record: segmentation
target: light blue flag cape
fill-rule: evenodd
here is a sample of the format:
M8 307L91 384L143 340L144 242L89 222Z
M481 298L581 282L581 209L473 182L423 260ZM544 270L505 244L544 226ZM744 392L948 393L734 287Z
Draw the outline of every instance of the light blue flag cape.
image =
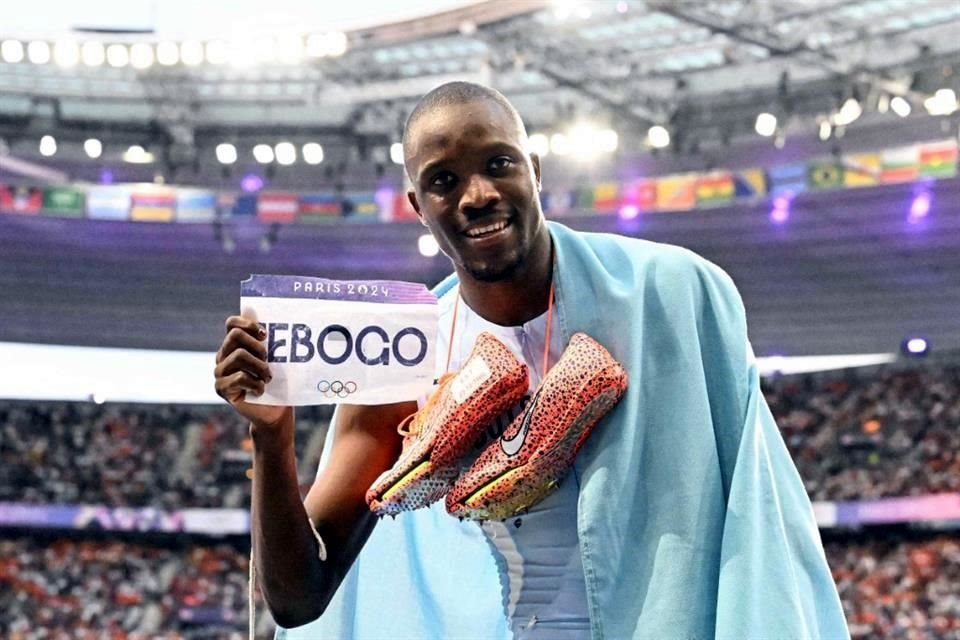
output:
M578 526L593 640L650 639L813 639L842 640L849 637L839 599L827 565L809 499L759 387L759 377L748 341L744 308L732 281L721 269L685 249L612 235L580 233L550 222L555 248L555 330L565 345L573 333L583 331L605 346L628 369L630 384L624 399L598 426L575 460L580 479ZM280 630L277 637L289 640L463 640L511 638L502 605L500 577L490 547L477 525L447 516L441 504L379 523L323 617L295 630ZM436 287L439 296L457 284L453 275Z

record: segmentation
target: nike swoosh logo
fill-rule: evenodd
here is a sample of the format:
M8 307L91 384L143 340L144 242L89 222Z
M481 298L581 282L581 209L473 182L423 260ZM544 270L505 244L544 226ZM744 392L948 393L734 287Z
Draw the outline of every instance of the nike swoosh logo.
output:
M531 420L542 389L538 389L536 393L531 399L524 411L524 416L518 432L510 439L501 436L500 444L503 451L508 457L512 457L519 452L523 445L528 433Z

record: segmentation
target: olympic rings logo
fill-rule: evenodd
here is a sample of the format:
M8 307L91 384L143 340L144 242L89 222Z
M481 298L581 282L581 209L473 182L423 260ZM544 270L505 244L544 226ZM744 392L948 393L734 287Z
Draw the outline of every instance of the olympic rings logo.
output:
M317 390L322 393L327 397L337 397L344 398L357 391L358 385L353 381L342 381L336 380L332 381L322 380L317 383Z

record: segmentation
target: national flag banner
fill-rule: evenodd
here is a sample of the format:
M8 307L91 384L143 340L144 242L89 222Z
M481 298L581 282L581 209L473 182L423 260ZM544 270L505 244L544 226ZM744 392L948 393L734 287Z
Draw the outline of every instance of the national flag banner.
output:
M916 179L919 174L919 146L911 146L885 150L881 154L881 169L880 182L884 184L910 182Z
M130 219L135 221L150 222L171 222L174 218L174 211L176 204L176 197L173 188L161 185L136 185L131 196Z
M380 210L376 200L376 195L374 191L365 192L349 192L343 195L344 218L357 222L378 222L380 218Z
M715 206L728 203L735 197L735 186L732 174L728 172L719 171L700 175L696 178L695 191L697 206Z
M544 212L548 216L552 218L562 218L570 215L574 205L576 194L570 190L562 189L554 189L547 192L541 192L541 200Z
M590 214L594 212L594 191L592 187L588 186L578 187L574 192L574 200L575 204L573 208L580 214L586 213Z
M949 141L921 145L919 149L919 174L924 177L949 178L957 175L958 149L956 141Z
M74 188L58 187L51 187L43 189L42 200L42 214L50 216L76 218L83 218L85 201L83 191Z
M118 185L98 185L89 188L87 194L87 217L92 219L109 220L127 220L129 217L131 201L131 191L129 187Z
M661 210L688 210L696 207L696 194L695 190L697 177L695 174L682 174L656 179L656 209Z
M175 217L178 222L210 222L217 218L218 198L216 193L209 190L181 188L176 191L176 208Z
M746 198L763 197L767 194L768 186L767 174L763 169L757 168L736 171L731 175L734 183L734 198Z
M808 168L805 163L793 163L773 166L767 172L769 191L770 195L775 196L786 194L796 195L807 190Z
M411 204L407 195L405 192L397 192L394 197L391 217L390 220L397 222L409 222L418 221L419 217Z
M340 220L343 212L342 199L333 193L306 193L299 195L297 221L306 223L329 222L336 222Z
M603 182L595 185L593 189L593 210L599 213L616 213L621 203L619 184L614 182Z
M0 186L0 211L7 213L25 215L35 215L41 212L43 197L40 188L29 187Z
M811 190L833 189L843 186L843 167L836 159L811 161L808 165L808 185Z
M252 217L257 215L258 207L258 195L251 193L239 193L234 197L233 204L229 215L239 217Z
M882 162L880 153L849 154L843 157L843 184L847 187L862 187L876 185L880 181Z
M295 222L299 207L298 195L291 193L285 193L272 192L268 193L261 193L257 198L257 217L260 221L270 223L290 223Z
M642 212L648 212L656 210L657 194L657 182L653 179L634 179L625 184L621 200L623 204L635 206Z
M216 209L217 219L225 219L231 217L237 202L238 196L237 192L230 192L222 191L217 193L216 202L217 211Z

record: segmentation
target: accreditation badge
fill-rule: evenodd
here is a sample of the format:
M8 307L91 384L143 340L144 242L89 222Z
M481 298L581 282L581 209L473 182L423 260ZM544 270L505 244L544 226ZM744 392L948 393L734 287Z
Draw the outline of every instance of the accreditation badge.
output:
M437 298L423 284L394 281L342 281L300 276L254 275L241 283L241 310L255 318L266 330L267 361L273 377L260 397L248 394L247 401L256 404L295 406L341 403L371 405L414 400L430 392L434 377L438 314Z

